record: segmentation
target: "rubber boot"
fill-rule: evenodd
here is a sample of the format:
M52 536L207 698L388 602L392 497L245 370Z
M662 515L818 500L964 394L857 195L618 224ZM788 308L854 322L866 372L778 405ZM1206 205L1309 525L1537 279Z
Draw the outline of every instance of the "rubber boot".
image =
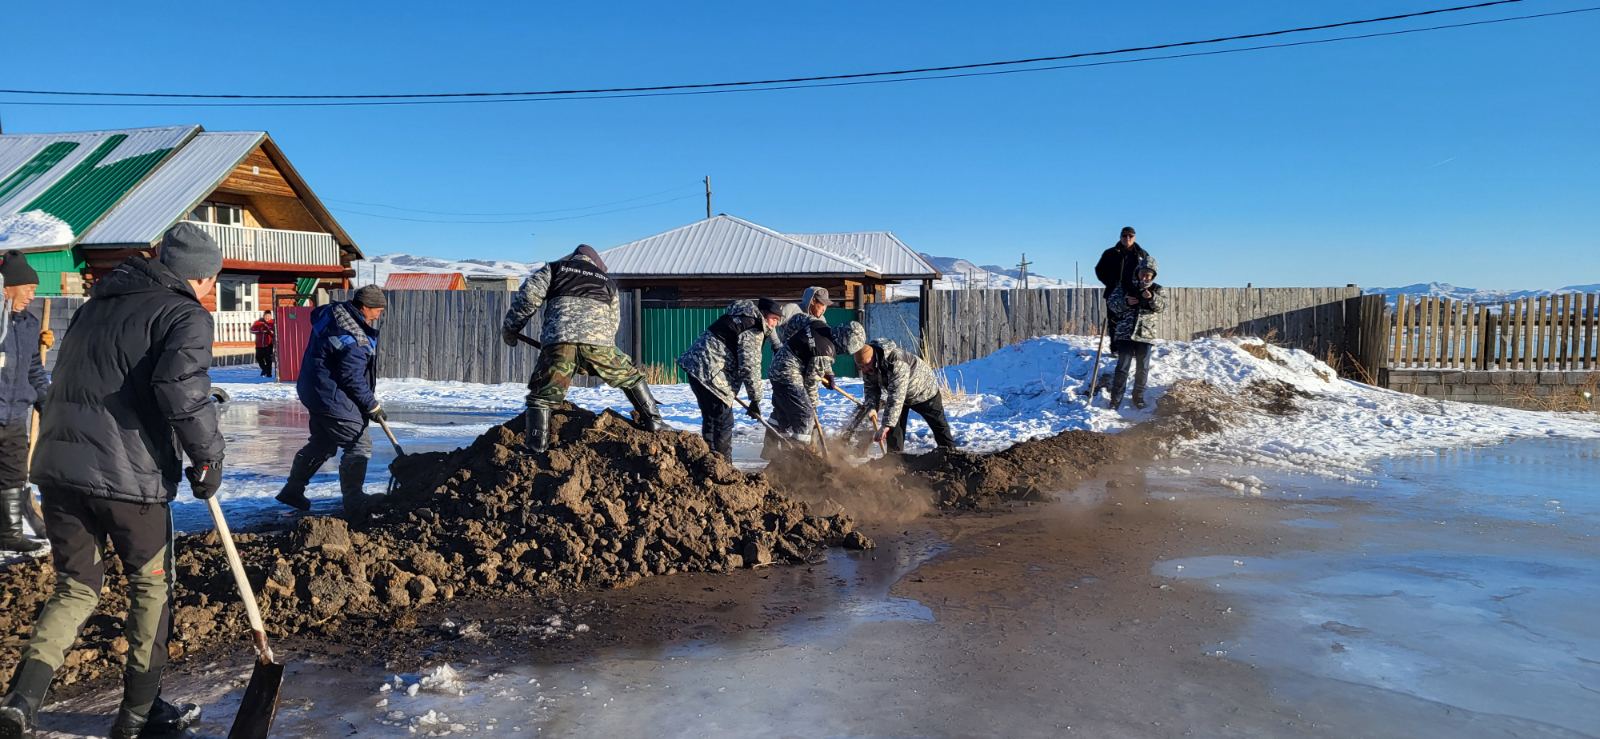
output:
M1125 388L1124 383L1120 378L1113 381L1108 402L1108 407L1113 410L1118 410L1121 405Z
M523 444L525 450L534 453L545 453L549 447L549 425L552 413L552 409L540 406L528 406L525 415L525 426Z
M13 679L11 690L0 702L0 739L22 739L34 736L33 729L39 707L43 702L53 676L53 670L43 663L36 660L28 660L18 668Z
M31 491L25 488L22 494L22 511L24 520L32 531L33 538L42 539L47 539L46 527L39 509L34 505Z
M1143 392L1136 388L1131 397L1131 403L1135 409L1145 409L1147 405L1143 397Z
M45 543L25 537L23 523L25 514L24 507L32 505L31 495L26 487L0 490L0 550L7 550L25 553L34 553L46 547Z
M142 737L160 737L177 735L185 731L200 720L202 713L200 707L195 704L174 705L158 697L145 713L139 713L139 709L121 706L110 734L111 739L138 739Z
M305 495L305 488L322 463L317 461L314 457L301 450L294 457L288 479L283 488L274 498L279 502L304 512L311 510L311 503Z
M364 485L370 457L357 456L346 453L340 460L339 475L341 493L347 520L365 516L370 510L374 498L364 493Z
M652 432L660 431L665 425L660 413L656 402L647 383L641 380L631 387L624 389L624 393L633 406L636 412L636 423L645 430Z

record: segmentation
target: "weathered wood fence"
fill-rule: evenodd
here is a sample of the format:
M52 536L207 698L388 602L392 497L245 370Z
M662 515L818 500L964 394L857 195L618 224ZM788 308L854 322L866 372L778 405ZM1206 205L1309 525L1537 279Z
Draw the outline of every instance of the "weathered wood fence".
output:
M1394 309L1389 367L1396 369L1538 370L1584 370L1600 368L1600 325L1597 321L1600 293L1565 293L1490 304L1427 296L1412 298L1401 294Z
M1247 335L1263 337L1282 345L1299 348L1352 370L1356 365L1374 377L1382 363L1386 328L1382 323L1382 296L1362 296L1359 287L1315 288L1165 288L1167 304L1158 322L1161 339L1186 340L1215 335ZM927 325L922 327L923 350L937 365L955 364L984 356L1002 347L1040 336L1066 333L1095 335L1106 316L1101 288L933 291L926 311Z
M528 345L508 346L502 341L500 327L515 293L508 291L387 291L388 307L381 321L378 365L381 376L484 383L525 382L531 375L539 352ZM634 295L622 293L621 325L615 345L636 357ZM542 315L534 315L524 333L537 340ZM334 291L330 296L335 300L347 300L350 292ZM582 376L574 379L575 384L592 385L595 379Z

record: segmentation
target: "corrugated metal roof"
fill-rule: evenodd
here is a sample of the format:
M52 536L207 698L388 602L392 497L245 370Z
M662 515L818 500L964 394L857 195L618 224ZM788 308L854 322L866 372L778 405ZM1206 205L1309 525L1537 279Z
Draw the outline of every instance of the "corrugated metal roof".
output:
M154 243L162 233L218 187L231 172L264 138L265 132L237 132L199 133L131 192L97 225L79 239L81 245L140 244Z
M38 209L68 224L75 234L83 234L177 148L199 131L198 125L72 133L0 135L0 217ZM16 244L23 248L56 248L71 245L67 243Z
M465 280L462 273L453 272L451 273L392 273L387 277L383 290L460 290L465 289Z
M886 278L901 279L938 278L941 274L917 252L903 242L890 231L868 231L864 232L821 233L791 233L787 236L819 247L840 255L873 265Z
M609 272L615 277L782 275L859 275L878 272L870 266L733 216L720 215L609 249L601 253Z

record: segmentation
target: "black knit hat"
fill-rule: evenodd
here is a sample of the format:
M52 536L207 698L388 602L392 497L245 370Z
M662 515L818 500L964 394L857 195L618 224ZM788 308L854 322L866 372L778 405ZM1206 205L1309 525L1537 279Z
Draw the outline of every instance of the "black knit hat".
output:
M782 306L776 301L770 298L760 298L757 302L759 311L763 314L781 316L782 312Z
M28 263L23 253L17 250L10 250L0 257L0 278L3 278L4 286L29 285L39 285L39 278L36 272Z
M374 284L370 284L357 290L354 297L354 302L358 305L369 308L385 308L387 304L386 297L381 288Z
M202 280L217 276L222 268L223 256L220 248L211 235L189 222L180 222L167 230L163 236L159 249L158 260L180 278L188 280Z

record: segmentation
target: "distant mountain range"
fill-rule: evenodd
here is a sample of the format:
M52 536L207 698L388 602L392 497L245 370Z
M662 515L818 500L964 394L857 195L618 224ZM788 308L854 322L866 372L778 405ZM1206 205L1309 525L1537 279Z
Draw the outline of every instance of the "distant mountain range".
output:
M934 289L950 289L985 288L1008 289L1021 287L1021 270L994 265L977 265L963 258L938 256L922 253L921 256L941 272L945 277L935 282ZM1028 276L1029 287L1071 287L1071 282L1030 272Z
M1386 296L1391 304L1396 302L1398 296L1404 294L1410 298L1427 297L1439 297L1477 303L1496 303L1559 293L1584 292L1600 292L1600 283L1573 285L1547 290L1492 290L1463 287L1441 282L1429 282L1396 287L1368 288L1363 291L1367 294L1381 294Z

